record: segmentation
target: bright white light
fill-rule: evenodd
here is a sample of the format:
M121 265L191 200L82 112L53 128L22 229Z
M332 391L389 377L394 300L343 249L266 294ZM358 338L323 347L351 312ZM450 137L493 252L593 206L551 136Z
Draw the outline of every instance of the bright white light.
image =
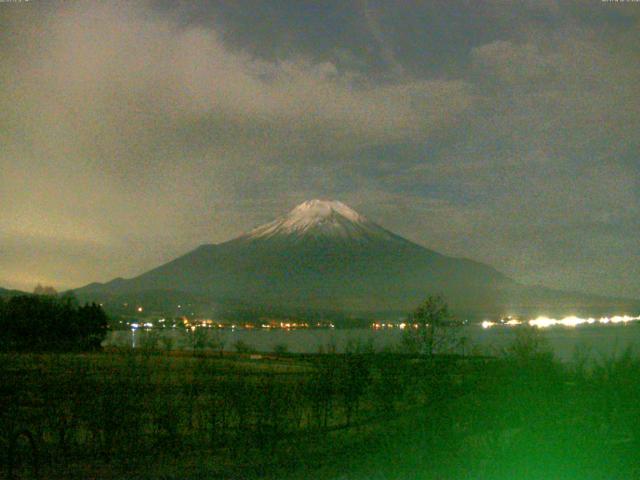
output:
M482 328L487 329L492 327L497 324L496 323L491 321L486 320L482 322Z
M554 325L558 322L556 320L548 318L549 317L540 316L535 319L531 320L528 322L530 326L534 326L540 328L546 328L550 326Z
M624 316L615 316L610 319L612 323L626 323L634 320L638 320L638 318L634 318L626 315Z
M564 319L560 320L560 324L570 327L574 327L578 325L583 324L587 322L587 319L579 318L575 316L571 316L569 317L565 317Z
M546 328L559 325L566 327L575 327L584 324L595 324L593 323L608 324L610 323L615 324L621 323L625 324L629 322L640 320L640 316L636 317L632 317L627 315L622 316L604 317L599 319L589 318L582 318L574 316L570 316L559 319L554 319L543 316L528 321L528 324L540 328Z

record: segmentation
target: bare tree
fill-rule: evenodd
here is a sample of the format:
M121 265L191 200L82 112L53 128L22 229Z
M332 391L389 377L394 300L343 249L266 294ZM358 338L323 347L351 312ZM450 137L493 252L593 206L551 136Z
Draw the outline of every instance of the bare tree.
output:
M454 342L455 332L452 331L453 323L453 317L449 310L445 300L442 296L437 295L429 296L413 313L406 324L403 340L404 346L411 352L431 356L437 351L441 351Z

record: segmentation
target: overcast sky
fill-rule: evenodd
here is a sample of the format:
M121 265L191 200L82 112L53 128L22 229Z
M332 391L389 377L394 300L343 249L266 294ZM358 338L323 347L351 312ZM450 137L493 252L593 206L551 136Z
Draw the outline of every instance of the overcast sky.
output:
M484 261L522 282L640 298L640 3L483 0L451 1L315 1L109 2L35 0L0 4L0 286L32 290L37 281L63 288L139 274L199 245L225 241L283 213L309 198L339 199L390 230L439 252Z

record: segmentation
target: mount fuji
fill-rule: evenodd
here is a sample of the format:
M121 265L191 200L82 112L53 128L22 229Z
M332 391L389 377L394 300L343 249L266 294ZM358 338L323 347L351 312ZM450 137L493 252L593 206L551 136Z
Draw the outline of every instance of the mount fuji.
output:
M341 312L347 315L410 311L429 294L443 294L454 311L471 315L517 313L579 313L614 307L623 312L638 302L607 298L522 285L491 267L469 259L446 256L407 240L381 227L339 201L310 200L299 205L286 215L225 243L203 245L176 259L131 279L117 279L104 284L91 284L75 291L82 299L111 302L143 302L166 307L181 301L191 302L199 313L248 308L285 312Z

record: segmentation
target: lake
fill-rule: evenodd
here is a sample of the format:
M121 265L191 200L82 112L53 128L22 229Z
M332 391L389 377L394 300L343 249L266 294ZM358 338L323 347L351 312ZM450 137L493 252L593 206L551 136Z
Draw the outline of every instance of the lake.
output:
M365 345L371 345L377 350L400 345L403 333L399 328L374 330L370 328L355 328L353 329L301 329L297 330L229 329L205 329L203 334L213 340L217 337L224 341L226 350L234 350L234 343L241 341L260 352L272 352L277 345L284 345L291 353L317 353L321 347L326 351L334 346L336 351L344 352L349 343L359 343ZM588 353L592 359L606 358L621 354L629 347L640 352L640 323L634 322L629 324L589 325L582 325L578 327L555 327L541 330L541 334L547 339L556 356L563 361L571 361L577 349ZM174 349L190 349L192 345L192 335L181 329L164 329L152 331L111 331L103 345L108 346L130 346L138 349L154 338L169 338ZM475 346L484 352L496 351L510 344L514 338L517 327L508 327L502 326L486 329L479 325L471 325L459 328L459 334L468 340L467 353Z

